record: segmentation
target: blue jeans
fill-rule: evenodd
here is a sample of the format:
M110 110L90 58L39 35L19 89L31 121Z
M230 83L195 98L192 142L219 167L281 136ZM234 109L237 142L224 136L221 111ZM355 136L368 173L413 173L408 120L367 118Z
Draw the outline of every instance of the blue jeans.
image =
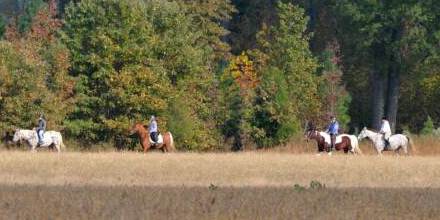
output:
M153 142L157 142L158 140L158 132L152 132L151 131L150 136Z
M330 147L330 151L332 151L335 147L336 138L337 134L330 134L330 140L331 142Z
M44 130L40 129L37 129L38 144L39 143L40 145L43 141L43 136Z

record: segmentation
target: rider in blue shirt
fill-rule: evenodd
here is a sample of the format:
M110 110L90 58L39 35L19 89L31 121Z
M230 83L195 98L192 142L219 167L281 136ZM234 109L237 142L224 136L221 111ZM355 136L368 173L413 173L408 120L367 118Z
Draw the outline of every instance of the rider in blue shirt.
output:
M46 129L46 120L44 119L44 115L45 114L41 113L39 118L38 121L37 133L38 139L38 145L42 145L43 143L43 135Z
M158 140L158 129L157 122L155 116L151 116L150 121L149 127L149 131L151 139L153 142L157 142Z
M326 131L330 136L331 141L331 145L329 151L333 151L332 150L335 146L336 137L338 134L339 129L339 125L337 121L335 116L331 116L331 123L329 125L327 130Z

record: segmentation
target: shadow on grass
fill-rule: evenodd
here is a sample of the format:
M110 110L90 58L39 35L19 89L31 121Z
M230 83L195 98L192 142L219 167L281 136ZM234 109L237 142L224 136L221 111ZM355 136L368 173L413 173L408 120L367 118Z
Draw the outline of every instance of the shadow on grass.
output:
M436 219L440 214L440 189L402 188L356 188L338 189L321 187L314 183L313 187L305 187L298 191L299 186L285 187L224 187L211 185L204 187L129 187L117 186L113 187L89 186L58 186L0 185L0 216L5 219Z

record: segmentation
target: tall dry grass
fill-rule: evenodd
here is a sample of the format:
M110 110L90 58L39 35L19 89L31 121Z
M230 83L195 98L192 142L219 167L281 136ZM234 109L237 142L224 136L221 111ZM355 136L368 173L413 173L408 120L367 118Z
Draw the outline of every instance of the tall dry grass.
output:
M153 153L149 154L133 153L63 153L59 154L47 152L32 153L26 152L1 152L0 157L0 184L18 184L63 185L67 184L80 185L125 185L148 186L154 185L167 186L206 186L212 184L223 186L291 186L295 184L307 184L313 180L320 181L330 187L428 187L440 187L440 162L439 157L417 156L353 156L341 155L331 156L299 155L284 153L270 153L264 152L215 154L179 153L169 154Z
M412 188L386 189L369 189L363 188L306 190L302 191L296 190L292 187L221 187L217 188L199 187L130 187L114 186L110 187L92 186L73 187L69 186L40 186L24 185L0 186L0 219L180 219L308 219L437 219L440 214L440 189L416 189Z
M0 155L0 219L436 219L440 213L440 162L439 157L429 156L354 156L338 155L330 157L301 154L268 152L222 153L199 154L195 153L147 154L122 152L104 153L84 153L70 152L58 154L49 152L28 153L24 152L2 151ZM311 181L325 185L325 187L309 188Z

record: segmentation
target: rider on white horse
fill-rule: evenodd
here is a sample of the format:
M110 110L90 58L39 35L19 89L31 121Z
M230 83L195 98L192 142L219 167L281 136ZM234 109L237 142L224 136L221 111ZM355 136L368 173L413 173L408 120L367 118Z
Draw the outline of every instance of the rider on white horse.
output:
M335 147L336 137L338 134L339 129L339 125L337 121L335 116L331 116L331 123L329 125L327 130L326 131L330 136L331 141L331 145L329 151L331 152Z
M150 117L149 131L150 137L153 142L156 143L158 142L158 128L156 119L154 115Z
M392 134L391 130L390 125L386 117L383 117L382 120L381 128L379 132L380 133L383 135L384 143L385 141L385 146L389 146L389 139Z
M37 133L38 139L38 145L42 145L43 143L43 136L46 129L46 120L44 119L44 115L45 114L41 113L39 118L38 121Z

